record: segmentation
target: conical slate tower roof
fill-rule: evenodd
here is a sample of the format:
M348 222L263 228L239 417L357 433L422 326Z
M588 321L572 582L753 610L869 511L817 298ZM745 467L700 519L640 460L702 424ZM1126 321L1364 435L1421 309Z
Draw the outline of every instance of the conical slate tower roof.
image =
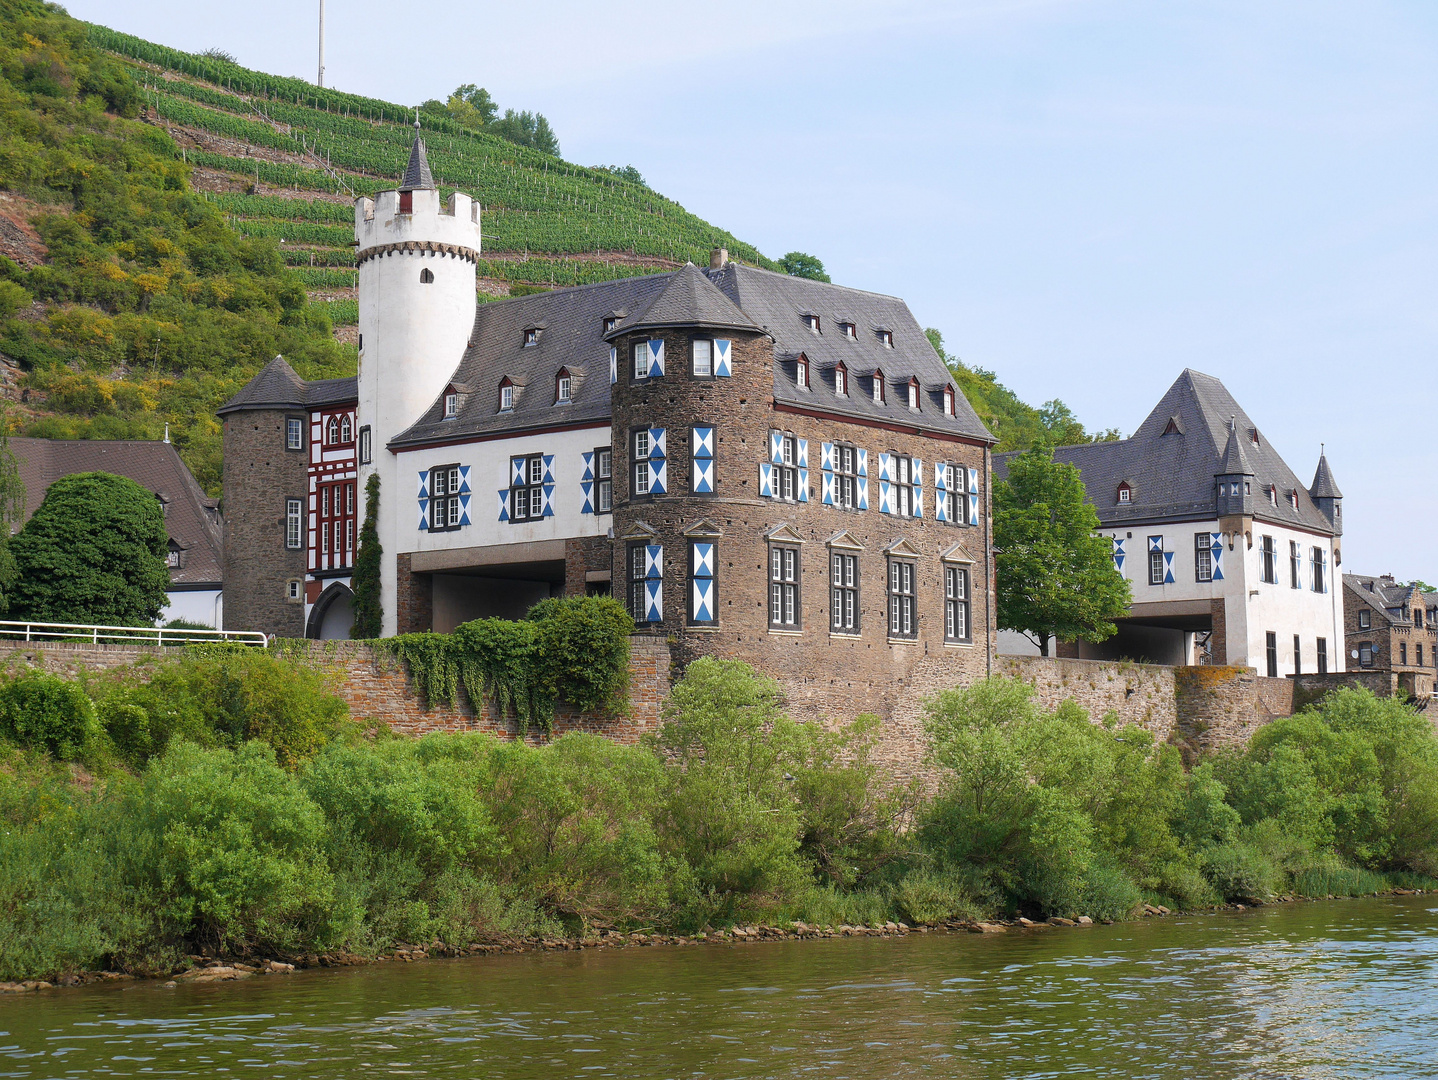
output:
M1337 486L1326 458L1326 453L1321 453L1314 480L1309 493L1312 498L1341 498L1342 494Z
M654 329L672 327L699 327L717 329L733 329L762 332L762 328L757 325L721 291L691 262L673 274L666 288L645 308L617 324L608 336L614 337L635 329Z
M419 123L417 119L414 124L416 132L406 169L399 190L403 191L426 190L437 188L428 162L425 144L419 133Z
M1236 420L1230 423L1229 435L1218 475L1253 475L1253 470L1248 461L1237 429Z
M306 402L306 384L282 357L277 355L244 387L217 410L218 415L246 408L281 407L302 407Z

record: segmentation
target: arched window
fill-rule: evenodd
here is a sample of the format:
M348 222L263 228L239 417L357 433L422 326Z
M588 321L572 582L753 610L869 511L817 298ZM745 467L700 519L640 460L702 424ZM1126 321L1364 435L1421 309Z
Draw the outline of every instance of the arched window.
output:
M335 416L331 416L328 421L326 427L326 444L333 445L339 441L339 419Z
M353 434L352 419L347 415L341 419L340 426L340 441L344 443L352 442Z
M434 275L431 269L426 268L421 270L420 278L420 282L425 284L434 283Z

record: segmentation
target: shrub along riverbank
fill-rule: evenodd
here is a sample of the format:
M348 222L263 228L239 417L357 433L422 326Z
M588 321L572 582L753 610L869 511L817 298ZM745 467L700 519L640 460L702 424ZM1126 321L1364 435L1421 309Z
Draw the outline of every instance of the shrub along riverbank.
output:
M1021 684L999 678L937 695L926 707L937 786L894 785L868 758L877 725L869 718L830 731L789 721L774 685L737 662L697 661L675 687L658 737L643 747L572 734L541 747L467 734L412 739L360 733L317 673L277 654L201 652L156 666L147 681L109 674L79 684L29 673L0 686L0 980L104 968L167 975L202 955L285 957L331 953L373 956L403 941L456 949L532 936L580 938L612 929L680 933L759 922L827 925L918 924L1003 916L1128 918L1146 902L1183 910L1292 894L1324 895L1430 885L1438 866L1438 745L1429 722L1403 705L1347 689L1185 773L1176 751L1137 729L1094 722L1072 702L1045 712Z

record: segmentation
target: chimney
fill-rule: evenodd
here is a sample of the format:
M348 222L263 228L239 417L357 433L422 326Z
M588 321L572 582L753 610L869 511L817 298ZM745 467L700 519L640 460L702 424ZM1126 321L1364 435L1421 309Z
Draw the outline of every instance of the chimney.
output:
M710 263L710 269L722 269L727 265L728 259L727 249L723 247L716 247L711 250Z

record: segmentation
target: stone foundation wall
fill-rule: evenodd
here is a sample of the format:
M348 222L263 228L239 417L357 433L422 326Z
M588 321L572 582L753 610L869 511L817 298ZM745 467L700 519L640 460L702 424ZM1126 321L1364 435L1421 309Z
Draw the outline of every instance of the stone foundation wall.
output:
M1004 656L997 659L994 673L1021 679L1035 688L1035 700L1046 708L1053 709L1066 699L1075 699L1096 721L1113 712L1121 724L1132 723L1151 731L1159 742L1169 739L1176 725L1176 711L1173 667L1125 662L1033 657Z
M1397 695L1400 688L1400 677L1391 671L1361 669L1339 673L1297 675L1292 678L1294 707L1295 711L1317 701L1330 692L1341 687L1359 687L1368 689L1377 696L1386 697Z
M137 644L97 644L57 641L37 643L11 642L0 641L0 668L35 668L72 679L87 671L105 671L130 666L144 660L179 656L183 651L183 646L156 647Z

